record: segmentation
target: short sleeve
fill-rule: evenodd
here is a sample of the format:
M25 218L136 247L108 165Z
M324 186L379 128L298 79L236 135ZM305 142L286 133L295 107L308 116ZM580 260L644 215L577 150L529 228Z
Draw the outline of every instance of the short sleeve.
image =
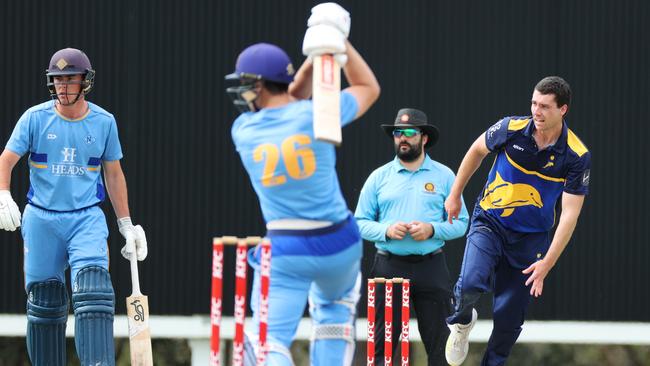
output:
M240 141L239 139L240 135L239 131L242 124L248 113L241 113L235 120L231 128L231 137L234 144L237 149L237 151L239 151Z
M107 161L113 161L120 160L123 156L121 146L119 139L117 127L115 119L111 117L111 120L103 156L102 155L102 160Z
M491 151L495 151L501 149L505 145L508 135L508 125L511 118L504 118L490 127L485 133L486 144L487 148Z
M564 191L571 194L580 195L587 195L589 192L590 168L591 160L591 152L586 152L575 161L569 168L565 183Z
M28 150L29 152L31 138L30 137L30 129L31 113L25 112L20 118L16 125L8 142L5 148L20 156L24 155Z
M358 111L358 103L355 97L349 92L344 91L340 93L341 97L340 101L341 115L341 125L344 126L352 122L354 119Z

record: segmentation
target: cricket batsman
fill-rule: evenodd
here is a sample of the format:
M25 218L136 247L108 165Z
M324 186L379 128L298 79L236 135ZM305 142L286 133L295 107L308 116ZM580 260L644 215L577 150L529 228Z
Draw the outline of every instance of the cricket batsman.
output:
M109 271L108 232L105 216L99 206L109 195L118 221L119 229L126 241L121 254L126 258L136 255L138 260L144 260L147 254L146 238L142 227L132 225L129 211L126 182L120 163L122 155L115 118L109 112L86 100L86 95L92 90L95 73L86 54L78 49L68 48L55 52L46 69L47 84L52 100L30 107L20 118L0 157L0 229L14 231L22 225L25 285L27 296L27 326L26 339L29 356L33 365L66 366L65 330L70 301L65 286L65 269L71 268L72 302L75 319L75 343L81 365L115 365L113 332L114 294ZM10 191L11 173L17 162L26 153L28 157L30 184L23 216Z
M312 365L351 365L354 348L354 323L360 290L360 260L362 253L362 243L356 222L347 207L341 192L335 169L335 148L330 144L315 140L313 130L313 103L308 99L312 92L312 62L308 59L296 73L287 54L277 46L260 42L240 52L233 74L226 76L240 84L228 89L241 113L233 124L231 132L233 141L259 200L273 250L269 296L268 329L268 365L293 365L289 350L306 304L314 323L310 356ZM344 63L344 71L350 86L340 93L341 124L346 125L363 115L378 98L380 89L373 73L361 56L346 39L350 28L349 13L334 2L314 6L303 44L303 52L308 56L333 53L338 62ZM249 263L256 269L251 306L255 316L248 336L255 345L259 320L260 253L253 249L249 254Z

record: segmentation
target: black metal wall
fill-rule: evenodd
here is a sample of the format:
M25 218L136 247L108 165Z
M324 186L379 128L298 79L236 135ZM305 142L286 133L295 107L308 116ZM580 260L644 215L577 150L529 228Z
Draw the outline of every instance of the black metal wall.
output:
M380 101L362 119L345 129L338 165L342 187L350 207L354 208L360 187L373 169L392 158L392 148L377 125L392 121L398 108L409 106L424 109L441 130L441 140L431 152L432 157L456 169L470 143L493 122L506 115L527 115L532 86L545 75L561 75L571 83L575 95L568 122L593 152L592 187L574 237L546 283L543 296L532 303L530 319L629 320L650 321L649 246L643 227L648 223L649 194L645 144L648 138L650 4L644 0L598 0L533 2L519 1L408 1L366 0L345 2L353 17L351 40L365 57L383 86ZM273 42L288 50L296 66L303 60L300 50L306 19L314 2L280 0L272 1L79 1L65 2L9 1L0 3L0 68L3 72L0 94L0 140L6 141L23 110L47 98L43 72L53 51L70 45L85 50L97 71L96 86L89 99L111 111L117 117L124 153L123 166L128 179L132 217L146 229L150 247L149 257L141 266L142 289L149 295L152 314L209 313L211 236L263 234L263 226L256 199L231 143L229 128L236 114L224 92L223 75L231 71L240 49L259 41ZM22 313L25 297L22 288L22 248L19 233L0 232L0 312ZM130 293L128 265L119 254L121 239L115 228L111 206L106 204L111 230L111 268L120 312L124 312L122 299ZM13 173L12 194L22 202L27 186L27 170L23 160ZM448 242L447 253L452 273L458 273L465 241ZM473 179L463 196L471 206L487 174L487 162ZM490 298L484 297L479 310L483 316L489 314ZM367 269L373 250L368 244L363 269ZM226 313L233 307L226 301Z

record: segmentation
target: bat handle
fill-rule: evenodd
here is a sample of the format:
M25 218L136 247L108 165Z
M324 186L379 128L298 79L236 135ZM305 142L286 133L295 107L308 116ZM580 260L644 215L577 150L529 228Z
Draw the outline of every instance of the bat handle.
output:
M137 263L137 257L135 252L131 254L130 263L131 272L132 288L132 294L137 296L138 295L142 295L140 291L139 280L138 268Z

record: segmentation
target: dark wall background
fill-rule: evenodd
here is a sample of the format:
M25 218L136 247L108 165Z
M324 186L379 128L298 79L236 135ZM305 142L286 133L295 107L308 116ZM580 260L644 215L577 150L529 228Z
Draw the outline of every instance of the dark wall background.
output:
M593 152L591 190L572 241L547 279L543 297L532 302L530 319L650 321L647 304L650 299L648 259L650 250L643 227L648 224L647 124L650 100L649 75L650 4L643 0L601 0L526 2L517 0L481 2L467 1L408 1L367 0L342 2L352 15L353 24L350 38L374 70L383 88L380 100L363 118L344 130L344 145L338 150L338 168L343 191L353 209L360 189L370 172L393 157L392 148L378 126L391 121L399 108L407 106L423 109L441 130L441 140L430 152L431 156L456 170L470 142L503 115L528 115L533 85L545 75L560 75L570 82L575 93L568 123ZM211 236L263 234L263 225L256 199L231 142L229 128L237 113L225 94L223 76L234 68L236 56L245 47L260 40L275 43L289 51L297 67L303 60L300 49L309 10L315 1L79 1L55 3L40 1L12 1L0 3L0 67L2 71L0 140L6 141L23 110L48 98L43 71L55 50L70 46L85 50L97 71L96 85L88 99L111 111L117 118L125 157L122 162L127 176L132 217L146 229L151 254L141 266L141 287L149 295L152 314L209 313ZM0 236L0 313L24 313L21 235L4 231ZM111 271L116 288L118 312L124 313L123 299L130 293L129 266L118 253L122 244L109 203L105 205L111 229ZM27 169L23 159L13 174L12 193L21 202L27 189ZM451 272L458 274L464 245L463 239L449 242L446 249ZM485 163L464 193L470 207L484 182L489 163ZM489 314L490 298L485 295L478 310L484 316ZM367 244L363 270L367 269L374 250ZM226 299L232 298L232 283L226 283ZM226 300L225 313L233 311L230 301Z

